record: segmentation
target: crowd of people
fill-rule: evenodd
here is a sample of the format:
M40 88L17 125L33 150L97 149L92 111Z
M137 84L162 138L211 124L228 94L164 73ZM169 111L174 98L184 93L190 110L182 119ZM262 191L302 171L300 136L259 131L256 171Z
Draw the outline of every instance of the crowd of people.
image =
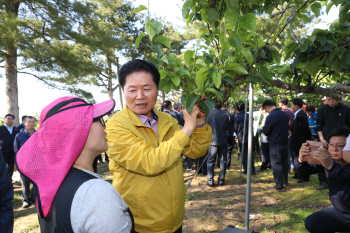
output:
M216 102L212 113L207 116L200 111L197 100L190 115L179 103L163 102L160 111L155 108L160 78L159 70L152 63L142 60L134 60L123 65L119 71L118 77L126 102L126 107L117 113L113 112L115 101L111 100L93 105L78 97L62 97L52 102L42 110L39 121L40 127L35 131L36 118L24 115L21 126L14 127L15 115L6 114L4 125L0 126L1 153L0 158L0 183L2 192L0 198L0 232L13 232L13 215L12 202L14 193L11 180L15 164L21 176L23 208L28 208L32 203L36 206L41 232L182 232L186 191L183 176L183 156L187 157L186 171L191 171L194 163L195 169L207 176L207 184L212 187L225 185L226 170L230 168L232 152L235 147L240 148L243 164L243 173L247 174L248 152L248 114L242 101L235 104L231 113L229 103ZM252 176L271 167L275 183L268 190L281 190L288 186L288 173L293 172L299 183L308 182L311 174L318 174L320 182L318 189L328 188L332 206L309 216L305 221L305 228L311 232L338 232L350 230L350 197L349 193L350 131L344 126L350 126L350 108L333 98L326 96L326 103L316 111L314 106L301 99L293 99L289 108L287 98L279 98L278 105L270 99L257 107L263 117L253 141L257 152L260 144L262 163L259 169L255 170L253 157L251 167ZM97 156L105 153L113 179L112 185L95 172ZM323 145L314 152L309 143L319 140ZM218 180L213 179L216 160L220 169ZM107 115L110 119L106 123L102 117ZM308 159L312 153L313 163ZM30 182L34 186L30 192Z

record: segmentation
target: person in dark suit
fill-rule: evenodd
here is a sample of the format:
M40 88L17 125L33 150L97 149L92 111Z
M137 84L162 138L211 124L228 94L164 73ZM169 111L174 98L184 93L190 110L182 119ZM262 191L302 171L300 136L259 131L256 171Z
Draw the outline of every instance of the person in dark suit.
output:
M228 111L229 105L226 101L223 105L221 110L225 112L229 115L229 127L227 130L228 150L227 148L227 150L226 169L230 167L231 161L231 156L234 145L234 139L233 135L234 129L233 131L234 123L234 114L233 114Z
M270 114L266 119L264 127L262 131L268 138L269 144L269 150L271 165L273 171L274 179L276 185L267 189L271 190L280 190L284 188L284 186L288 185L288 169L289 171L288 162L288 140L289 122L289 118L287 114L280 109L276 107L276 103L271 100L266 100L263 104L263 108Z
M171 114L178 122L178 124L182 127L183 127L185 122L184 121L183 113L183 108L181 104L182 103L176 103L173 105L173 109L174 109ZM187 164L186 169L187 171L191 171L192 169L193 161L192 159L187 157Z
M184 125L183 111L183 107L182 107L181 103L176 103L173 105L173 109L174 109L171 115L176 119L177 119L178 122L181 127L185 126Z
M208 152L207 168L208 182L209 187L214 185L214 170L216 158L216 152L220 160L220 169L218 183L220 186L224 185L226 169L227 147L228 140L227 139L227 131L230 126L229 123L229 116L226 112L221 110L222 104L221 102L216 102L214 111L208 115L206 119L208 124L211 126L212 132L212 142L209 147Z
M294 114L294 119L291 130L291 138L292 160L294 161L299 152L300 148L301 148L302 144L306 142L306 140L311 140L311 132L309 129L308 118L306 114L302 109L304 103L302 99L293 99L291 108ZM310 180L309 174L305 176L300 176L298 182L298 183L302 183Z
M13 186L8 174L6 167L6 163L0 149L0 191L1 189L0 196L0 232L3 233L12 233L13 231L14 219L12 202L14 194Z
M172 110L173 112L172 108L171 101L167 100L163 102L161 107L161 111L166 113L170 115L172 115Z
M17 127L18 130L20 131L24 128L26 127L24 126L25 120L27 116L25 115L23 116L22 117L22 124L21 124L18 126Z
M13 142L14 144L15 137L19 132L19 130L14 126L13 125L15 117L15 116L11 114L7 114L6 116L5 114L4 124L0 126L0 141L2 141L3 142L1 148L2 153L5 160L8 173L12 181L12 178L14 167L15 152L13 146Z
M239 147L243 161L243 173L247 175L247 168L248 148L248 135L249 119L249 115L248 113L246 119L245 118L245 104L243 101L239 101L236 105L236 109L240 112L234 117L234 129L237 135L237 136L239 143ZM252 174L255 175L254 159L254 155L252 158ZM246 124L245 131L246 129L245 137L243 137L244 133L244 120L246 120ZM243 142L244 144L244 154L242 154L243 146Z

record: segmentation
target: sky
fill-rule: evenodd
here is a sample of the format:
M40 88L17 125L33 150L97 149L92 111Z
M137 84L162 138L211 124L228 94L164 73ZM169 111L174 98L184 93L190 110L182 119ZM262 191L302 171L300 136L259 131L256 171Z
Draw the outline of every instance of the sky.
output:
M57 98L70 95L69 93L55 89L50 88L42 82L31 76L30 75L18 74L19 107L20 116L25 115L32 115L39 114L44 107ZM182 20L182 14L181 7L183 3L181 0L151 0L149 6L151 15L155 15L158 17L163 17L168 21L172 22L176 26L182 26L186 24ZM0 69L0 116L3 117L7 112L6 82L4 73L4 69ZM333 6L328 15L324 14L320 23L315 28L325 29L328 28L329 23L333 22L338 16L338 9ZM92 92L96 102L100 102L108 100L109 98L107 93L101 93L102 88L91 86L85 86L87 90ZM116 109L121 109L119 97L119 91L114 91L114 98L116 102ZM148 0L135 0L134 6L144 5L148 7ZM126 103L124 99L122 103Z

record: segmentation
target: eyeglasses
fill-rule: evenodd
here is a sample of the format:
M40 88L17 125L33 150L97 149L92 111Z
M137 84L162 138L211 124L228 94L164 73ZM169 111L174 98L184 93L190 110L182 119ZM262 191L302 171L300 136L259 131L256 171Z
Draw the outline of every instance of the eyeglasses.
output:
M329 143L328 146L329 149L337 148L335 149L340 150L344 150L342 149L346 146L345 145L341 145L332 143Z
M99 118L95 118L93 119L93 123L96 122L100 122L105 129L106 126L104 121L100 116Z

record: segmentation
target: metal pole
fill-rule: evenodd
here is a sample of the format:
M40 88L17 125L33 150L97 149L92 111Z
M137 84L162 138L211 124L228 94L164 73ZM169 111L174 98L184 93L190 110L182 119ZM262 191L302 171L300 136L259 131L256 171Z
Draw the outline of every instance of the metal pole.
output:
M244 122L243 137L242 147L241 156L241 161L240 172L240 176L241 178L242 170L243 161L244 145L245 144L244 141L246 140L244 140L246 136L246 119L247 115L248 101L248 96L249 92L247 89L247 93L245 107L245 113Z
M247 180L246 197L246 201L245 222L245 230L249 231L249 221L250 205L251 185L251 178L252 160L253 134L253 85L254 84L250 83L249 89L249 119L248 140L248 151L247 172Z

